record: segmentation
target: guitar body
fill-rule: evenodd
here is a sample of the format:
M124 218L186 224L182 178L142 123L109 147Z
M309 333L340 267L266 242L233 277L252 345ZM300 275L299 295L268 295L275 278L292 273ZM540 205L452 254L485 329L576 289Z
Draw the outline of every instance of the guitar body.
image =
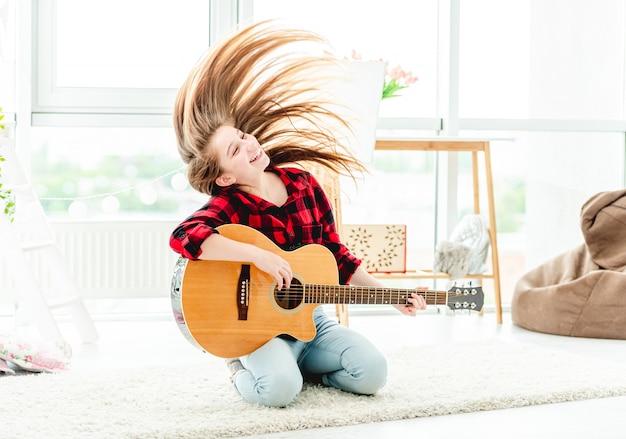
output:
M310 341L316 334L312 313L318 305L305 303L302 297L281 297L281 293L275 291L276 282L272 277L257 269L253 264L239 262L190 260L179 258L172 283L172 304L177 322L184 335L194 344L203 350L224 358L238 357L250 353L278 335L288 334L302 341ZM290 262L294 278L292 285L312 283L338 284L338 273L335 258L329 250L319 244L307 245L293 251L283 251L264 235L256 230L243 225L229 224L218 227L219 233L228 238L254 245L279 255ZM246 293L242 291L242 271L246 273Z
M312 340L316 332L313 319L313 309L322 304L406 305L412 293L420 294L428 305L446 305L453 310L481 311L484 301L484 294L480 286L454 286L448 291L343 285L338 285L338 271L334 256L325 246L310 244L293 251L283 251L259 231L243 225L229 224L218 227L219 233L225 237L254 245L280 256L290 263L293 275L290 287L277 292L275 280L250 263L221 261L193 261L182 257L177 260L172 280L171 295L173 311L179 329L192 344L205 351L224 358L238 357L251 353L278 335L287 334L305 342Z

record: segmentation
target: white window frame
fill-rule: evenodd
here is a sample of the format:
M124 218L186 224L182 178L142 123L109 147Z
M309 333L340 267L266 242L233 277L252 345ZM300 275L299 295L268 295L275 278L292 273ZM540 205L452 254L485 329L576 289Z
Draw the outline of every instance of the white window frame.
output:
M56 86L55 70L56 61L55 18L57 0L30 0L32 4L32 81L30 106L31 126L119 126L162 127L171 125L171 110L177 89L167 88L114 88L60 87ZM207 23L209 27L209 44L218 40L238 23L248 23L253 17L253 0L203 0L209 2L210 12ZM437 134L442 128L442 118L380 118L378 129L394 129L427 130Z
M104 88L82 87L56 87L56 34L55 29L57 0L32 0L32 39L33 43L32 74L31 122L33 126L145 126L171 126L171 111L177 89L171 88ZM207 25L210 29L210 43L218 39L240 19L239 4L237 0L222 1L216 0L203 0L209 2L210 9Z

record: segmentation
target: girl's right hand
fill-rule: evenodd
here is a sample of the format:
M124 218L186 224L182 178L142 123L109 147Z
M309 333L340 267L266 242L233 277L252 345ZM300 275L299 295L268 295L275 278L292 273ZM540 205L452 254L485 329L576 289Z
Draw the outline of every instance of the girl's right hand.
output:
M289 288L292 280L292 271L289 262L277 255L269 251L259 249L259 254L257 258L255 258L254 264L257 268L273 277L277 283L277 289L280 290L284 287Z

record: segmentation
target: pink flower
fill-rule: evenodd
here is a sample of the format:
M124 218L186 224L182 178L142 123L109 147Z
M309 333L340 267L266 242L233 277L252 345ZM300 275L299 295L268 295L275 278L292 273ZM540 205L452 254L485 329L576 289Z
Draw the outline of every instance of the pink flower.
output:
M362 60L362 57L360 53L356 52L356 50L354 49L352 49L351 54L351 56L350 56L352 60Z
M390 70L388 61L381 59L377 60L386 64L386 68L385 79L381 99L385 99L393 97L399 96L398 92L403 89L417 82L418 78L410 71L404 71L398 64ZM352 48L350 56L343 59L358 61L362 60L362 55Z
M390 70L387 67L387 70L382 95L382 99L384 99L399 96L397 93L401 90L416 82L418 80L417 76L414 76L411 71L405 71L400 66L396 66Z

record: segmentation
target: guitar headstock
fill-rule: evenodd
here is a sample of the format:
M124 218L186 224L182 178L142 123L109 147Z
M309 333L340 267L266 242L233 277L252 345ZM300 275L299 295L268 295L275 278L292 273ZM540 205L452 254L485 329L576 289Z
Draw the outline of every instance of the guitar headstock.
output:
M481 286L458 286L456 285L451 288L448 291L447 305L453 310L462 310L479 311L482 309L484 302L484 294Z

